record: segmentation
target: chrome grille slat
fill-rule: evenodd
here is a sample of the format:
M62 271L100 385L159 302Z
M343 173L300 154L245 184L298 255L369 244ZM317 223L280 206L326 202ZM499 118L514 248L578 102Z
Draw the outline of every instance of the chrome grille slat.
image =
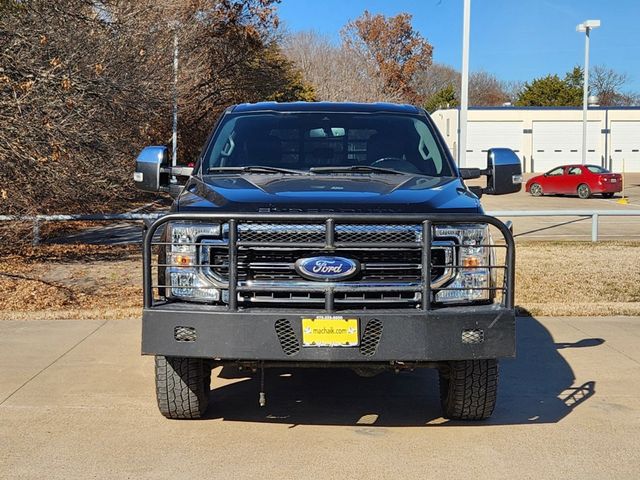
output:
M421 302L422 268L422 227L418 225L371 224L363 225L337 224L333 227L335 246L328 251L325 247L327 224L269 223L254 222L238 224L237 275L238 302L250 304L323 304L328 286L333 291L334 303L338 305L372 305L399 304L413 308ZM355 277L348 280L330 283L310 280L301 277L295 267L295 262L301 258L334 254L360 261L361 270ZM222 239L204 242L200 250L199 263L204 265L201 272L224 289L229 275L227 234ZM431 259L436 267L431 270L432 288L436 288L448 282L455 274L455 268L448 268L455 263L455 242L435 239L432 244ZM363 248L363 244L379 246ZM282 244L292 244L287 248Z

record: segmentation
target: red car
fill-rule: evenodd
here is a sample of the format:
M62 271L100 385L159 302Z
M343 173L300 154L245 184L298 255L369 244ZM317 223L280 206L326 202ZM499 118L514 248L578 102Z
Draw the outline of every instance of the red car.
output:
M601 194L605 198L611 198L616 193L622 191L622 176L611 172L599 166L593 165L567 165L555 168L544 174L529 179L526 184L526 191L533 196L541 196L547 194L572 194L584 199L588 198L595 194Z

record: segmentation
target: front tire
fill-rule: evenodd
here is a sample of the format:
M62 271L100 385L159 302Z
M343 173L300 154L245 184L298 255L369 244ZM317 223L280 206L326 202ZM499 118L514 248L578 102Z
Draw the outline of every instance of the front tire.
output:
M175 419L197 419L203 416L207 408L211 377L211 370L209 366L203 359L182 357L175 357L155 356L155 372L156 394L159 410L166 418Z
M494 358L486 360L474 360L450 361L444 369L439 370L440 390L441 403L444 417L455 420L483 420L489 418L493 412L497 397L498 363Z
M537 183L533 183L530 187L529 191L531 195L535 197L539 197L543 195L543 191L541 185Z
M577 189L577 193L580 199L587 199L591 197L591 191L588 185L586 184L580 184Z

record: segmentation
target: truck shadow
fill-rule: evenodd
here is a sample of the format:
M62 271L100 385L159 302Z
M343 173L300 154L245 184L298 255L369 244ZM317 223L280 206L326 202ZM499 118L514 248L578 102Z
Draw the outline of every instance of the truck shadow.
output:
M441 418L438 388L437 371L429 369L397 374L389 372L365 379L346 369L267 369L265 379L266 407L258 407L259 384L258 375L250 377L234 368L225 367L213 381L208 417L234 421L289 424L293 427L297 425L342 425L355 427L497 425L555 423L570 414L572 410L595 394L595 380L576 386L573 370L558 350L573 348L594 348L604 343L604 339L583 339L575 343L555 343L550 332L533 317L519 317L518 322L518 358L501 361L498 404L491 419L483 422L469 422L451 421ZM362 430L375 435L375 430Z

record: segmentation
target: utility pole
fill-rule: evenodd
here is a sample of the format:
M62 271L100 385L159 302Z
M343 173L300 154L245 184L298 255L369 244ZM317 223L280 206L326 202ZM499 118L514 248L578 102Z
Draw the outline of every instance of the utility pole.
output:
M466 167L467 133L468 99L469 62L470 15L471 0L464 0L463 27L462 57L461 80L461 89L460 100L461 98L459 121L458 158L458 167Z

